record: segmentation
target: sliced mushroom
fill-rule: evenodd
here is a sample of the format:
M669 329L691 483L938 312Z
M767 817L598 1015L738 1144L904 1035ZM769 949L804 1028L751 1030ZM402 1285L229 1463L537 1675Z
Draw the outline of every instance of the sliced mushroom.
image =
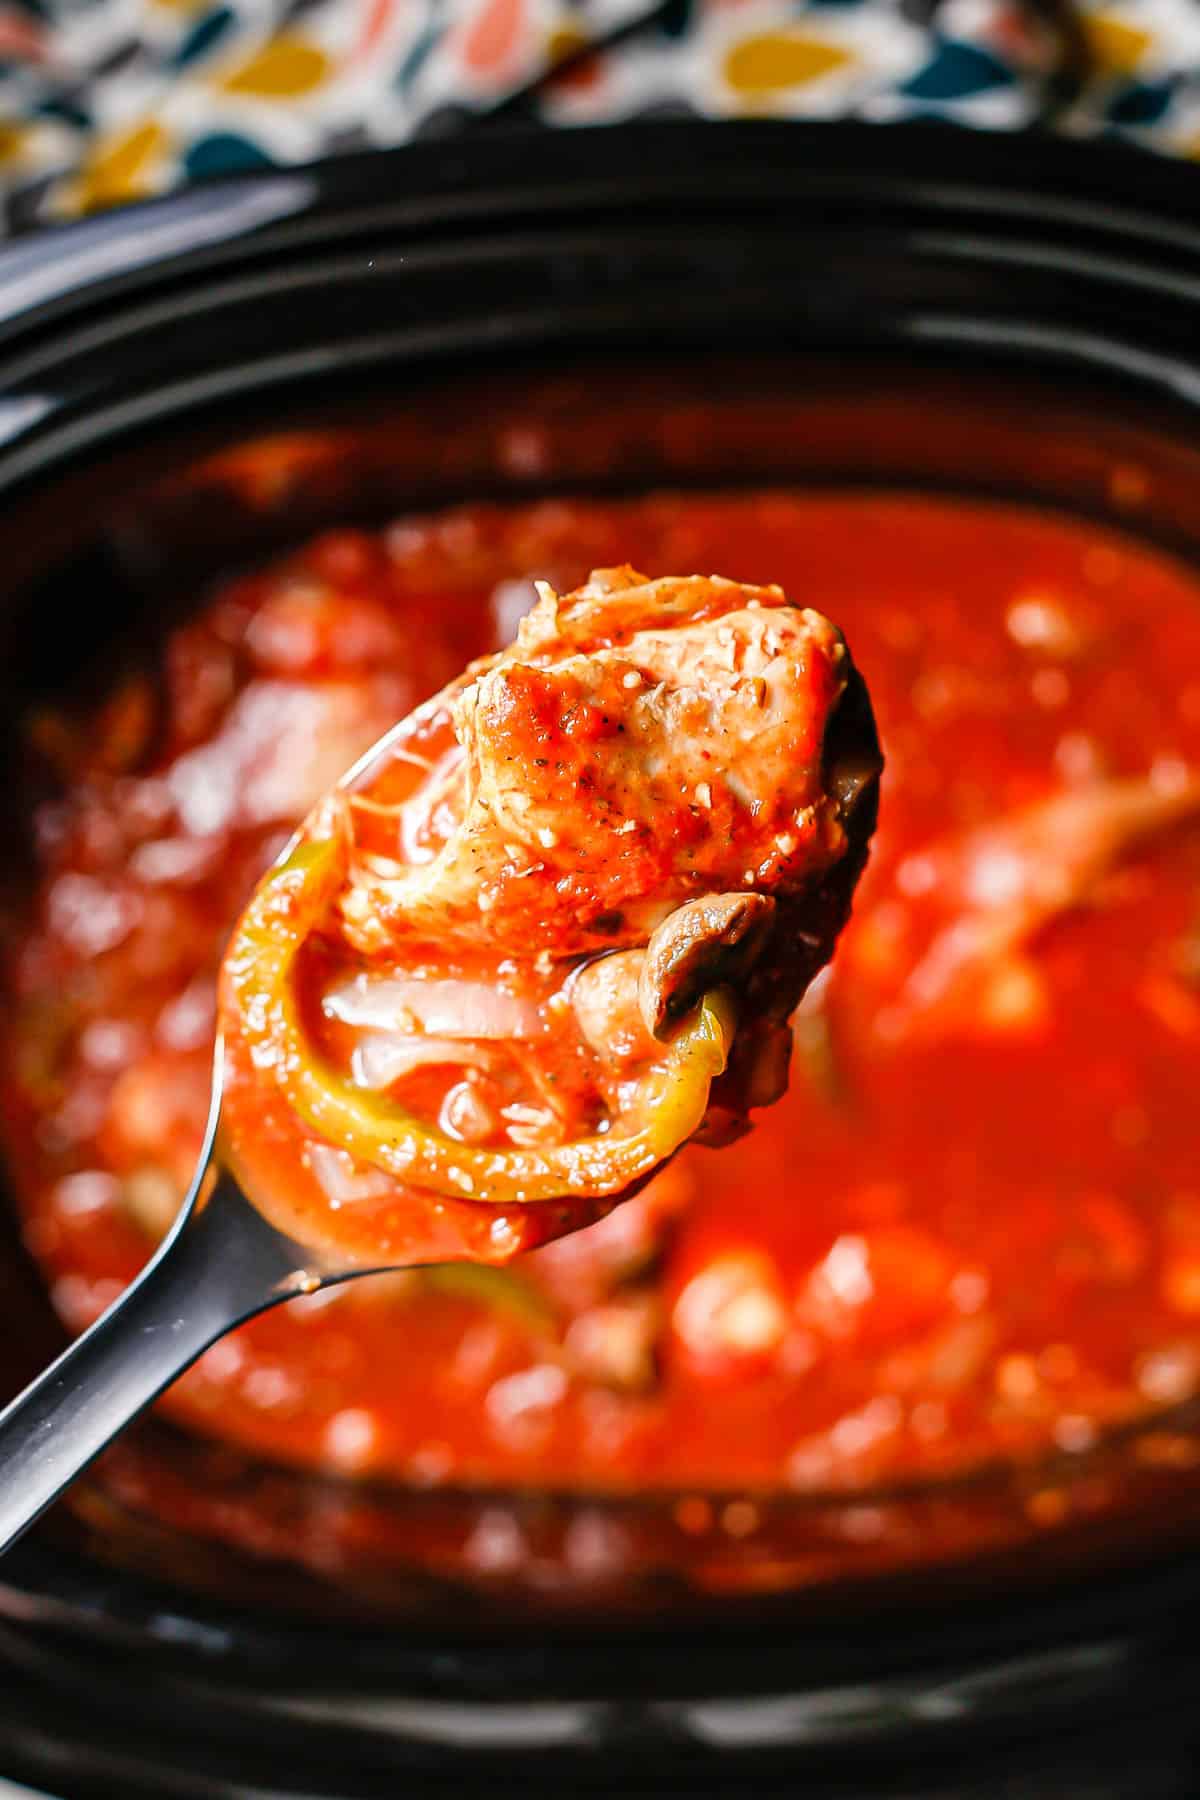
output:
M671 914L651 935L639 977L638 1000L643 1022L654 1037L661 1038L669 1024L686 1012L706 988L730 980L744 972L760 954L773 922L776 901L757 893L731 893L689 901Z

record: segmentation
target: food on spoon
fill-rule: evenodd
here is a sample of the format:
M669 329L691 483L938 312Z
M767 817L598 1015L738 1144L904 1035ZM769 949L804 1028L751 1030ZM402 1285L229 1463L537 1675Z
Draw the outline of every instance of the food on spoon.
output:
M363 1263L468 1257L497 1261L602 1215L696 1134L718 1143L743 1130L748 1110L777 1098L786 1080L789 1014L830 953L847 914L874 820L880 758L867 695L838 630L819 613L792 605L780 589L700 577L648 579L627 567L596 572L576 593L560 597L546 584L510 648L477 664L400 724L310 816L293 848L261 884L235 932L223 966L220 1013L225 1055L224 1150L257 1206L293 1236Z

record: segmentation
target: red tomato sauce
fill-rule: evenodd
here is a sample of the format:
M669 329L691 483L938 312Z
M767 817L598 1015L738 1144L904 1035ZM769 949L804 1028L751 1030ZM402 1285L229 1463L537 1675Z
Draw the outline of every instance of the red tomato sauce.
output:
M167 643L159 668L130 676L87 720L49 713L31 722L33 741L60 771L57 795L37 805L38 886L8 966L7 1145L27 1240L67 1327L83 1328L133 1275L169 1222L198 1150L207 1104L216 966L230 926L254 883L312 801L377 735L475 655L508 640L535 575L569 589L593 567L629 560L650 573L697 569L770 583L837 619L871 690L887 757L879 831L852 921L829 975L799 1016L790 1092L732 1149L690 1149L639 1195L593 1228L497 1270L375 1277L274 1310L212 1349L161 1403L180 1422L275 1460L428 1485L807 1490L940 1474L1000 1456L1085 1451L1106 1428L1186 1398L1200 1385L1200 1191L1191 1114L1200 1057L1200 812L1192 812L1191 770L1200 768L1200 583L1181 563L1097 526L1004 506L907 496L772 493L480 506L405 520L378 535L338 532L219 590Z

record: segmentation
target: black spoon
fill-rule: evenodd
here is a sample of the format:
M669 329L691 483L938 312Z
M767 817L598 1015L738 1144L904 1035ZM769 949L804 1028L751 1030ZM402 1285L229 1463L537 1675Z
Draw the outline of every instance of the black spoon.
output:
M126 1425L219 1338L250 1317L285 1300L379 1270L364 1267L330 1268L316 1252L279 1232L258 1213L228 1172L213 1160L220 1105L220 1054L217 1050L214 1099L198 1168L174 1226L142 1273L113 1305L0 1415L0 1554L5 1552Z

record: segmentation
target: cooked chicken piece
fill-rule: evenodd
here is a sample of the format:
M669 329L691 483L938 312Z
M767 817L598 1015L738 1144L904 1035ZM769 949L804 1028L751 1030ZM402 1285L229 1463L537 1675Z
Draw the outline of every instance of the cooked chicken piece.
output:
M512 647L479 665L446 694L460 748L437 798L458 820L434 860L390 877L363 878L345 898L346 935L368 956L427 937L527 956L542 947L563 956L642 943L670 912L692 897L756 889L795 894L836 861L847 845L843 805L828 780L825 729L850 683L852 670L842 636L821 614L789 605L781 591L698 577L647 581L628 568L597 573L578 592L561 599L545 586Z
M627 567L597 572L576 593L560 598L545 583L513 646L474 667L426 709L450 708L456 745L422 789L424 817L445 822L431 859L386 867L364 861L341 898L344 934L362 956L386 960L415 955L426 942L471 953L563 959L607 951L620 954L582 969L573 983L572 1004L588 1044L615 1059L645 1058L707 986L735 981L750 1021L723 1089L734 1111L771 1101L785 1084L789 1042L783 1024L843 924L874 818L879 756L869 705L839 630L818 612L791 605L781 590L704 577L647 579Z
M651 1047L651 1039L640 1004L640 987L646 954L641 950L625 950L598 957L582 965L570 983L569 993L573 1012L580 1031L591 1049L600 1055L627 1057L638 1047L645 1051Z
M1057 917L1088 902L1106 875L1150 838L1200 813L1200 776L1160 785L1145 777L1105 781L1055 795L928 853L931 933L893 1000L878 1012L881 1034L895 1043L972 1025L993 1016L1001 1023L1003 994L1015 990L1032 939ZM858 972L852 945L846 972L850 983L871 978Z
M325 791L387 726L407 697L401 680L383 673L318 683L260 678L248 683L232 704L219 730L206 742L176 758L164 776L183 829L191 835L213 834L234 827L251 827L275 821L289 825L318 801Z

